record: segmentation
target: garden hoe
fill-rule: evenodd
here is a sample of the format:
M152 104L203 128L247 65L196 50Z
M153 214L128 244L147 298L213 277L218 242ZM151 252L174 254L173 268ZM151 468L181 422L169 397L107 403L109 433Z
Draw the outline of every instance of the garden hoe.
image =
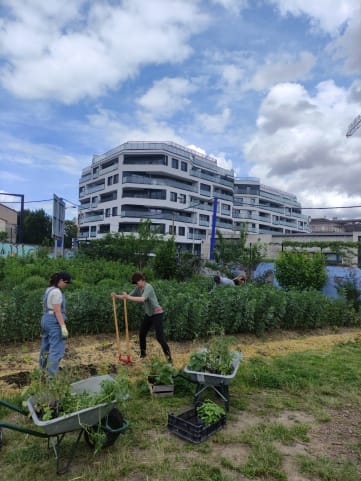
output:
M131 363L130 354L129 334L128 327L127 310L126 305L126 301L124 298L124 309L125 327L125 331L127 351L127 356L126 358L122 356L121 351L120 335L119 332L116 307L116 301L114 296L113 299L113 307L116 338L118 354L118 360L125 363L129 364Z

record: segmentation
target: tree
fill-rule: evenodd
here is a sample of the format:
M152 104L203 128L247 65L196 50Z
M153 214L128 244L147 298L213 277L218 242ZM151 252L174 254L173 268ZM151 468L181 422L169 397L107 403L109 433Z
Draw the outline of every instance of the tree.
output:
M311 288L319 290L324 286L327 280L326 264L324 255L318 252L314 253L310 253L303 251L285 251L280 253L275 262L275 276L281 287L288 289L306 290Z
M222 266L224 270L230 268L231 264L238 263L243 265L246 270L247 278L251 279L253 276L253 272L258 263L263 259L265 248L260 242L250 243L247 247L247 238L248 236L247 227L244 223L240 231L239 239L225 239L220 231L217 231L217 243L214 254L216 262Z
M24 243L28 244L41 245L51 245L52 240L51 229L52 224L51 217L42 209L34 211L24 210L24 226L23 239Z
M72 246L72 240L73 238L77 238L78 234L78 228L77 224L73 221L67 220L65 220L64 225L64 247L67 248L71 248Z
M156 256L155 256L153 265L154 271L156 276L163 279L171 279L176 277L177 269L177 251L173 235L172 238L165 241L159 243L155 251Z

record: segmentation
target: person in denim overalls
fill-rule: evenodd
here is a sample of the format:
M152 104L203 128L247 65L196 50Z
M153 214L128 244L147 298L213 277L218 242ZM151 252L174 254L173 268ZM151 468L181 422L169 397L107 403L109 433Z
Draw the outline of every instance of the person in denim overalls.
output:
M65 311L65 297L61 290L71 282L71 277L68 272L62 271L52 275L50 279L49 286L46 290L43 297L44 311L41 320L41 343L39 363L41 369L47 369L50 375L56 373L59 369L59 365L65 353L65 340L68 336L68 333L65 322L66 318Z

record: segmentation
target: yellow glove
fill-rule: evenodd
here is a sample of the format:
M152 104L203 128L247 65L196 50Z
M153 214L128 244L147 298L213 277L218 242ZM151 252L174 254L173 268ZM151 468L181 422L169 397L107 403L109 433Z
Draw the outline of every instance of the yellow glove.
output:
M69 335L68 331L64 323L62 326L61 324L61 331L62 337L63 339L67 339Z

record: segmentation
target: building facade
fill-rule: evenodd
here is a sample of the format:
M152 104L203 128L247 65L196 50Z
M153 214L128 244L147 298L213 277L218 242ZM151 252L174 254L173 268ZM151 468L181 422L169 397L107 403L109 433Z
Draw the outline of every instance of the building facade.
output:
M7 241L11 243L15 243L16 242L18 227L17 225L18 221L18 215L16 211L0 203L0 232L6 232L7 236Z
M203 250L218 229L226 236L238 235L242 225L247 224L248 231L254 233L286 233L309 232L309 218L301 213L301 206L293 195L263 185L256 178L237 179L234 175L234 171L217 166L217 160L172 142L127 142L106 153L94 156L91 165L83 169L79 184L79 194L80 212L79 216L80 240L87 240L101 237L108 233L134 233L138 231L139 223L143 220L150 219L153 226L163 234L174 236L178 249L207 257Z

